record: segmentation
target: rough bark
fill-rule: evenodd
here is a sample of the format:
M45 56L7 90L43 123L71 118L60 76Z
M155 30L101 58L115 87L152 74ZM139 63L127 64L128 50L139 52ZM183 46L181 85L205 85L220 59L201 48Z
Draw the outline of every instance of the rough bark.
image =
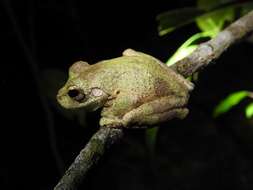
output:
M246 15L242 17L233 23L222 31L214 38L204 43L200 44L198 48L191 54L185 58L179 61L172 66L171 67L176 71L185 77L187 77L200 70L207 66L210 62L217 58L229 47L234 43L239 40L241 39L251 32L252 32L253 28L253 10Z
M122 129L117 129L102 127L99 131L94 134L88 143L76 158L59 182L55 187L54 190L75 190L85 177L87 173L97 162L104 154L107 148L108 148L113 144L121 139L123 135L123 133Z

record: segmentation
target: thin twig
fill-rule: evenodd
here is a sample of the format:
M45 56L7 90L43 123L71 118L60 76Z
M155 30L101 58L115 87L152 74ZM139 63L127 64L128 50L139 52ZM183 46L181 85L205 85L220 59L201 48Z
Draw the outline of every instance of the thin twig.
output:
M172 68L179 73L185 77L188 77L194 73L202 69L207 66L210 62L217 58L229 47L234 43L242 38L251 32L252 32L253 28L253 10L246 15L242 17L233 23L221 32L214 38L204 43L200 44L198 48L191 54L185 58L179 61L172 66L170 67Z
M123 134L123 130L121 129L117 129L102 127L99 131L94 134L85 147L76 158L59 182L55 187L54 190L73 190L77 189L78 186L83 180L87 174L87 173L98 161L104 154L106 149L110 147L113 144L121 139L122 139Z

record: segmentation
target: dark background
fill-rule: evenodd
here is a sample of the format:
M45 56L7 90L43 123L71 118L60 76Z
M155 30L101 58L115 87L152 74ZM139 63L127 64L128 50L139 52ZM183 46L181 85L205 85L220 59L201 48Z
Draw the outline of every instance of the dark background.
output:
M0 40L2 49L1 54L1 78L0 83L1 91L1 136L0 189L52 189L59 179L62 173L70 164L91 136L98 128L99 113L89 113L82 126L76 117L69 119L64 116L52 97L48 96L52 84L57 84L59 89L64 81L56 80L57 76L47 74L51 71L64 72L64 77L67 77L67 69L74 61L82 59L90 63L94 63L100 60L120 56L123 50L130 47L134 49L148 53L164 61L168 59L180 44L190 36L198 31L195 25L191 24L163 37L158 37L156 15L164 11L176 8L195 5L195 1L186 0L170 1L148 1L141 3L127 1L109 2L75 0L27 1L2 0L0 12L2 20ZM80 189L97 189L101 188L120 189L166 189L177 190L200 189L253 189L253 183L253 128L253 122L244 116L244 107L251 101L247 99L228 113L217 119L212 118L212 111L219 101L230 93L239 90L252 90L253 48L252 44L242 41L229 49L213 64L200 73L196 86L189 103L190 113L186 120L181 121L175 120L162 124L159 130L155 152L152 157L145 143L145 135L144 130L126 131L126 135L122 142L112 148L89 174ZM52 139L57 143L57 147L60 157L56 164L55 153L52 149Z

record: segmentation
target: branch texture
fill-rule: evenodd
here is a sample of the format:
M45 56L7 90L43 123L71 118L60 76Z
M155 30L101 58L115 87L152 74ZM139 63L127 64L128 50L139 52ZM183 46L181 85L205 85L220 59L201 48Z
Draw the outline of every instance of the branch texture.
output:
M248 34L253 31L253 10L246 15L242 17L235 22L233 23L221 32L214 38L204 43L200 44L198 48L190 55L174 64L174 65L170 67L185 77L188 77L194 73L202 69L208 65L213 60L218 58L226 49L234 43Z
M113 144L121 139L123 135L123 133L122 129L117 129L111 128L101 127L99 131L94 134L88 143L85 147L76 158L54 189L55 190L75 190L85 177L87 173L97 162L104 154L107 148L108 148Z

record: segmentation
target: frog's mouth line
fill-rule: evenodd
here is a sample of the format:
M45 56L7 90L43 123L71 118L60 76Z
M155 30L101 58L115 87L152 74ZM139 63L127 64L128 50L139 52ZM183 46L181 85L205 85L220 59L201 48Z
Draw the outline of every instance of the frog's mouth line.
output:
M178 109L183 109L187 107L187 103L183 103L180 105L178 105L172 108L171 110Z

